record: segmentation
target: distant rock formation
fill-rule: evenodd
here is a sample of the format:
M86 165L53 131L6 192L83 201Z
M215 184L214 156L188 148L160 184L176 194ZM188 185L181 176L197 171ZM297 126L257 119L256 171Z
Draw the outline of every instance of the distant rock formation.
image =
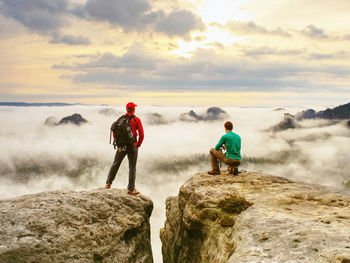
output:
M192 110L190 112L186 113L182 113L179 118L180 118L181 121L193 122L200 121L211 121L224 120L228 118L229 118L229 116L225 111L218 107L211 107L207 109L206 115L202 116L197 114Z
M117 112L115 109L111 108L105 108L100 110L99 109L98 113L108 116L112 116L117 117L120 115L120 112Z
M62 118L58 123L58 125L65 124L71 124L78 125L78 126L88 122L87 120L82 117L83 116L75 112L75 114Z
M47 192L31 195L27 195L16 198L0 200L0 262L34 262L38 263L57 262L71 262L75 263L86 262L115 262L126 263L130 262L145 263L153 262L150 240L150 229L149 218L152 212L153 204L149 198L142 195L134 196L128 196L125 190L112 189L108 190L102 189L84 192L64 191Z
M296 118L299 120L306 119L311 119L316 118L316 111L312 109L308 109L306 110L296 114Z
M79 126L83 124L88 123L88 121L82 117L82 115L81 115L77 113L74 114L63 118L59 121L57 121L57 118L53 116L48 117L43 124L49 126L54 126L67 124L71 124Z
M273 130L271 131L276 132L283 131L289 129L300 128L301 126L302 125L298 124L293 115L289 114L290 113L285 113L282 121L276 125L268 129L269 130Z
M166 220L165 225L160 234L162 245L163 262L172 263L190 262L195 263L238 263L263 262L267 263L284 262L316 262L320 263L333 262L343 263L350 262L350 245L349 241L350 231L350 196L343 194L332 189L315 185L296 182L284 178L252 173L246 173L234 176L224 173L217 176L211 176L207 174L198 174L188 180L181 188L177 197L169 197L166 201Z
M272 111L285 111L287 109L281 108L277 108Z
M218 107L211 107L207 109L207 114L204 119L207 121L211 121L222 120L227 119L229 116L225 111Z
M203 120L203 117L198 115L192 110L190 112L186 113L182 113L179 118L182 121L190 122L194 122Z
M307 119L315 119L319 118L324 119L350 119L350 103L342 105L336 107L332 109L328 108L326 110L317 112L315 110L311 109L306 110L298 113L297 112L296 117L298 120Z
M163 125L168 124L168 122L161 114L157 113L150 113L146 115L146 122L151 125Z

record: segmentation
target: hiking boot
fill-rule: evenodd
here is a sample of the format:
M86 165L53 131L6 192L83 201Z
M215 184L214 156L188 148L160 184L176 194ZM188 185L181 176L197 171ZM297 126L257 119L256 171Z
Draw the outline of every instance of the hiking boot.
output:
M128 190L128 194L131 195L136 195L140 193L138 190L134 189L135 190L130 191L132 190Z
M106 183L105 188L106 189L110 189L111 187L111 183Z
M208 174L212 175L216 175L220 174L220 170L216 170L214 169L210 171L208 171Z

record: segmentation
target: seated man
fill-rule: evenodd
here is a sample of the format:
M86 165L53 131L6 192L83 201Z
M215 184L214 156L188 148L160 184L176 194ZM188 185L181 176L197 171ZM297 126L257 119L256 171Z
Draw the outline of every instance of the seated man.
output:
M241 148L241 139L239 135L233 132L232 133L233 126L232 122L228 121L224 124L226 134L222 136L220 140L216 146L210 150L210 155L212 170L207 173L213 175L220 174L220 170L218 164L218 160L223 162L229 166L229 170L233 168L233 174L236 175L238 174L238 167L241 163L241 156L240 152ZM221 147L226 148L226 154L219 150Z

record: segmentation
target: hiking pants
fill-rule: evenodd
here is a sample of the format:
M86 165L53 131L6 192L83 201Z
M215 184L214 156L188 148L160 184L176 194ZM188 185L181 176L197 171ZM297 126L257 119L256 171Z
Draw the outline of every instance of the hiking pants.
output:
M218 159L227 165L234 167L236 169L238 169L238 167L241 163L241 160L235 159L230 159L226 157L224 153L220 151L213 148L208 152L210 152L210 156L211 164L213 170L219 170Z
M136 146L128 146L126 150L127 151L118 151L117 149L114 160L109 172L106 183L111 185L113 181L123 160L126 155L128 156L129 164L129 179L128 190L133 191L135 187L136 171L136 167L138 151L138 147Z

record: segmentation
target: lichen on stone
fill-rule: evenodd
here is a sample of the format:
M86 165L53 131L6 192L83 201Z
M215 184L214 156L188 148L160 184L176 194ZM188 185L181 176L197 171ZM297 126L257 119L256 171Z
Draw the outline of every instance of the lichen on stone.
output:
M235 214L239 214L243 211L245 210L249 207L253 205L253 203L248 201L243 197L237 195L231 194L228 196L227 196L219 201L219 206L223 211Z

